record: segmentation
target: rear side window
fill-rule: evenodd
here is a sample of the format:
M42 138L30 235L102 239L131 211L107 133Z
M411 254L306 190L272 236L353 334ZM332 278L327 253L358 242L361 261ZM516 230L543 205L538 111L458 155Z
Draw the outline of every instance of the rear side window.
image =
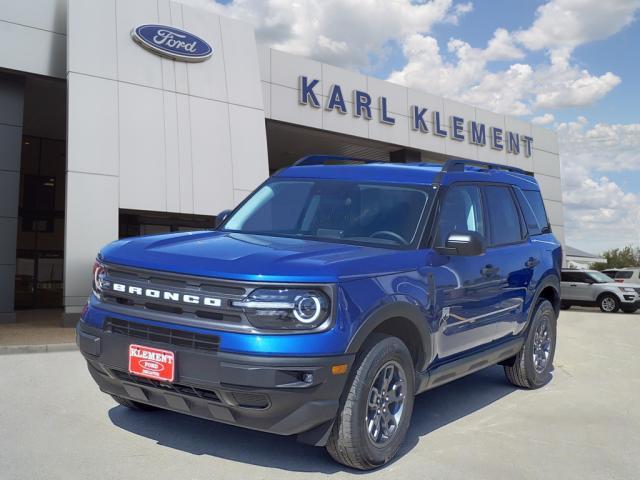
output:
M628 279L632 278L633 271L620 271L616 274L615 278Z
M538 221L537 217L529 201L524 194L521 189L515 187L516 196L525 220L525 221L529 235L538 235L542 233L542 228Z
M524 195L528 201L532 208L537 220L537 222L541 229L541 233L550 233L551 231L543 200L540 192L533 190L523 190Z
M489 225L491 244L495 246L519 242L523 239L520 217L519 212L514 201L513 195L508 187L496 186L487 186L482 188L484 188L486 199L486 208L489 215Z

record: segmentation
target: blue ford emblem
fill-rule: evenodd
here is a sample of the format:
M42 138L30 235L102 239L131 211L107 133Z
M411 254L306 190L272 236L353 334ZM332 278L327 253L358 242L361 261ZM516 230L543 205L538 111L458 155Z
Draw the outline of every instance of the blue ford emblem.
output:
M205 60L211 56L213 52L212 48L207 42L195 35L177 28L163 25L150 24L146 24L135 27L131 32L131 37L142 46L156 54L176 60L193 62L197 62Z

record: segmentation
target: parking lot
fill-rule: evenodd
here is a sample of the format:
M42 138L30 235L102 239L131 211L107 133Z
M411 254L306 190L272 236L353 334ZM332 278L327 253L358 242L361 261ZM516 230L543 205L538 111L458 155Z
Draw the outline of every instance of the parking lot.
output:
M398 460L379 470L364 475L374 478L431 478L435 479L568 478L640 478L640 314L604 314L594 310L576 309L560 313L558 346L553 382L538 391L517 391L505 381L501 367L493 367L425 394L417 398L412 426ZM324 450L299 444L293 439L255 432L167 412L130 412L99 392L90 377L79 352L67 352L0 355L0 479L8 479L218 479L254 479L319 478L329 474L336 479L360 474L333 463Z

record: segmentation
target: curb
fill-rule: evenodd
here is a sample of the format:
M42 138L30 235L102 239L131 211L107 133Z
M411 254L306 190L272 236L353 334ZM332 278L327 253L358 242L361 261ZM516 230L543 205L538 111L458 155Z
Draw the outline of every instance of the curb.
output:
M79 350L75 343L63 343L61 344L30 345L16 345L0 346L0 355L2 355L32 353L38 353L59 352Z

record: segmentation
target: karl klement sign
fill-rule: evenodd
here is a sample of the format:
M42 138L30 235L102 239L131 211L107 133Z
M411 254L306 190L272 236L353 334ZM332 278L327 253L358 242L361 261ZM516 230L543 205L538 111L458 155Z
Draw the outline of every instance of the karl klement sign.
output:
M492 126L487 126L483 123L472 120L468 122L468 132L464 131L464 118L455 115L450 117L449 129L444 128L441 112L435 110L430 112L428 108L420 105L411 105L409 114L412 130L424 133L449 138L455 141L464 141L468 136L468 141L472 144L480 146L488 145L493 149L517 155L522 151L525 157L531 157L533 139L532 137ZM314 108L321 108L316 89L319 79L310 79L306 76L300 75L298 81L298 100L300 104L310 106ZM372 97L366 92L355 89L352 93L353 99L353 116L359 118L372 119ZM347 114L347 105L342 89L339 85L333 84L329 90L324 108L328 111L335 110L342 114ZM395 125L395 119L390 113L386 96L378 97L379 122L390 125ZM432 129L427 123L429 116L431 117Z

